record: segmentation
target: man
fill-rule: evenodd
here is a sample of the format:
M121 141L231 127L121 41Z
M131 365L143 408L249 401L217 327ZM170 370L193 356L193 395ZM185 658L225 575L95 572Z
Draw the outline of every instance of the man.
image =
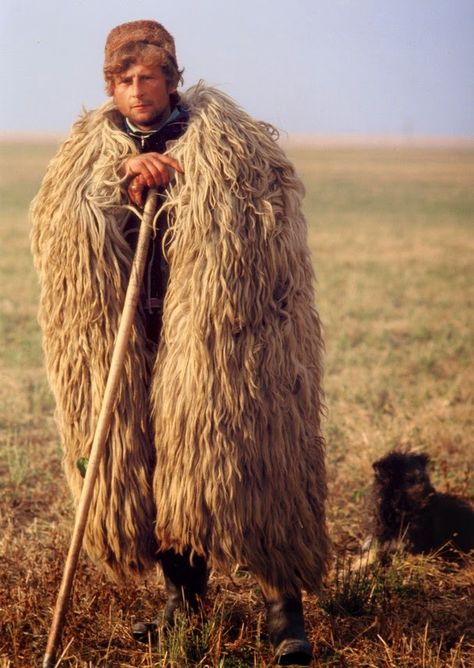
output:
M179 96L176 90L181 77L172 36L156 21L136 21L113 28L106 42L104 74L112 101L80 118L52 163L32 207L34 254L42 285L40 313L46 358L65 454L65 470L76 502L83 483L77 461L87 459L129 274L137 228L137 215L149 187L158 187L162 198L140 303L132 333L122 382L84 539L86 551L114 578L128 578L142 573L158 561L162 565L168 598L164 618L170 625L179 606L195 608L206 593L208 566L226 571L238 562L255 575L265 596L269 636L279 665L309 664L312 650L304 629L301 589L317 592L326 569L329 545L325 522L326 480L320 422L321 338L319 320L313 305L312 271L301 208L302 186L267 125L253 120L223 94L201 84ZM136 638L145 638L152 627L143 623L133 628Z

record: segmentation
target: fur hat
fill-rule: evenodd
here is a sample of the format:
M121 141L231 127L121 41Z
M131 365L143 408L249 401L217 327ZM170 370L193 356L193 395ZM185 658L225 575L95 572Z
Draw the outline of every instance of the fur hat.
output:
M125 46L135 42L144 42L158 46L168 53L176 63L176 55L174 39L170 33L158 22L151 20L138 20L121 24L112 29L107 38L105 46L105 59L104 66L106 68L113 54L118 50Z

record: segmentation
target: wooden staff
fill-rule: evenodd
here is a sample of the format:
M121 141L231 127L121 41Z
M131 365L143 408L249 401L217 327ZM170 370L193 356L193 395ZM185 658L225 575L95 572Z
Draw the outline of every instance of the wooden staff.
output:
M130 277L121 318L112 356L110 368L92 445L84 483L76 513L72 538L57 599L42 668L54 668L56 652L60 639L71 592L93 494L94 487L109 430L119 384L141 287L158 195L155 189L150 189L146 200Z

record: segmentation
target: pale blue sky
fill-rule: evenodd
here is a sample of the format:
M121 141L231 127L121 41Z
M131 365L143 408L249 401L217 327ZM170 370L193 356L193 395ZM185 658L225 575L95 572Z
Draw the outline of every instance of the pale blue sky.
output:
M104 41L110 29L121 22L141 18L157 18L175 36L179 62L185 69L185 88L201 79L222 88L255 116L271 122L289 133L333 134L446 135L474 136L474 0L201 0L155 1L145 0L2 0L0 11L0 84L1 88L0 131L67 131L83 105L89 108L99 105L105 98L101 73Z

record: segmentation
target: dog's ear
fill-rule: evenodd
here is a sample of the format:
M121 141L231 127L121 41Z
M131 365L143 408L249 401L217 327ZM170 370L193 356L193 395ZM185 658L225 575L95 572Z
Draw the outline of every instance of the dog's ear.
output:
M375 472L375 479L382 484L385 484L389 481L393 482L398 480L401 478L406 467L406 454L397 450L392 450L382 458L373 463L373 468Z
M380 476L383 469L383 466L381 461L380 460L372 463L372 467L374 472L377 477Z
M425 453L419 453L414 456L415 462L418 467L422 469L425 469L429 467L430 463L430 457Z
M372 466L375 475L375 479L380 482L386 480L390 478L391 472L391 463L386 457L382 459L374 462Z

